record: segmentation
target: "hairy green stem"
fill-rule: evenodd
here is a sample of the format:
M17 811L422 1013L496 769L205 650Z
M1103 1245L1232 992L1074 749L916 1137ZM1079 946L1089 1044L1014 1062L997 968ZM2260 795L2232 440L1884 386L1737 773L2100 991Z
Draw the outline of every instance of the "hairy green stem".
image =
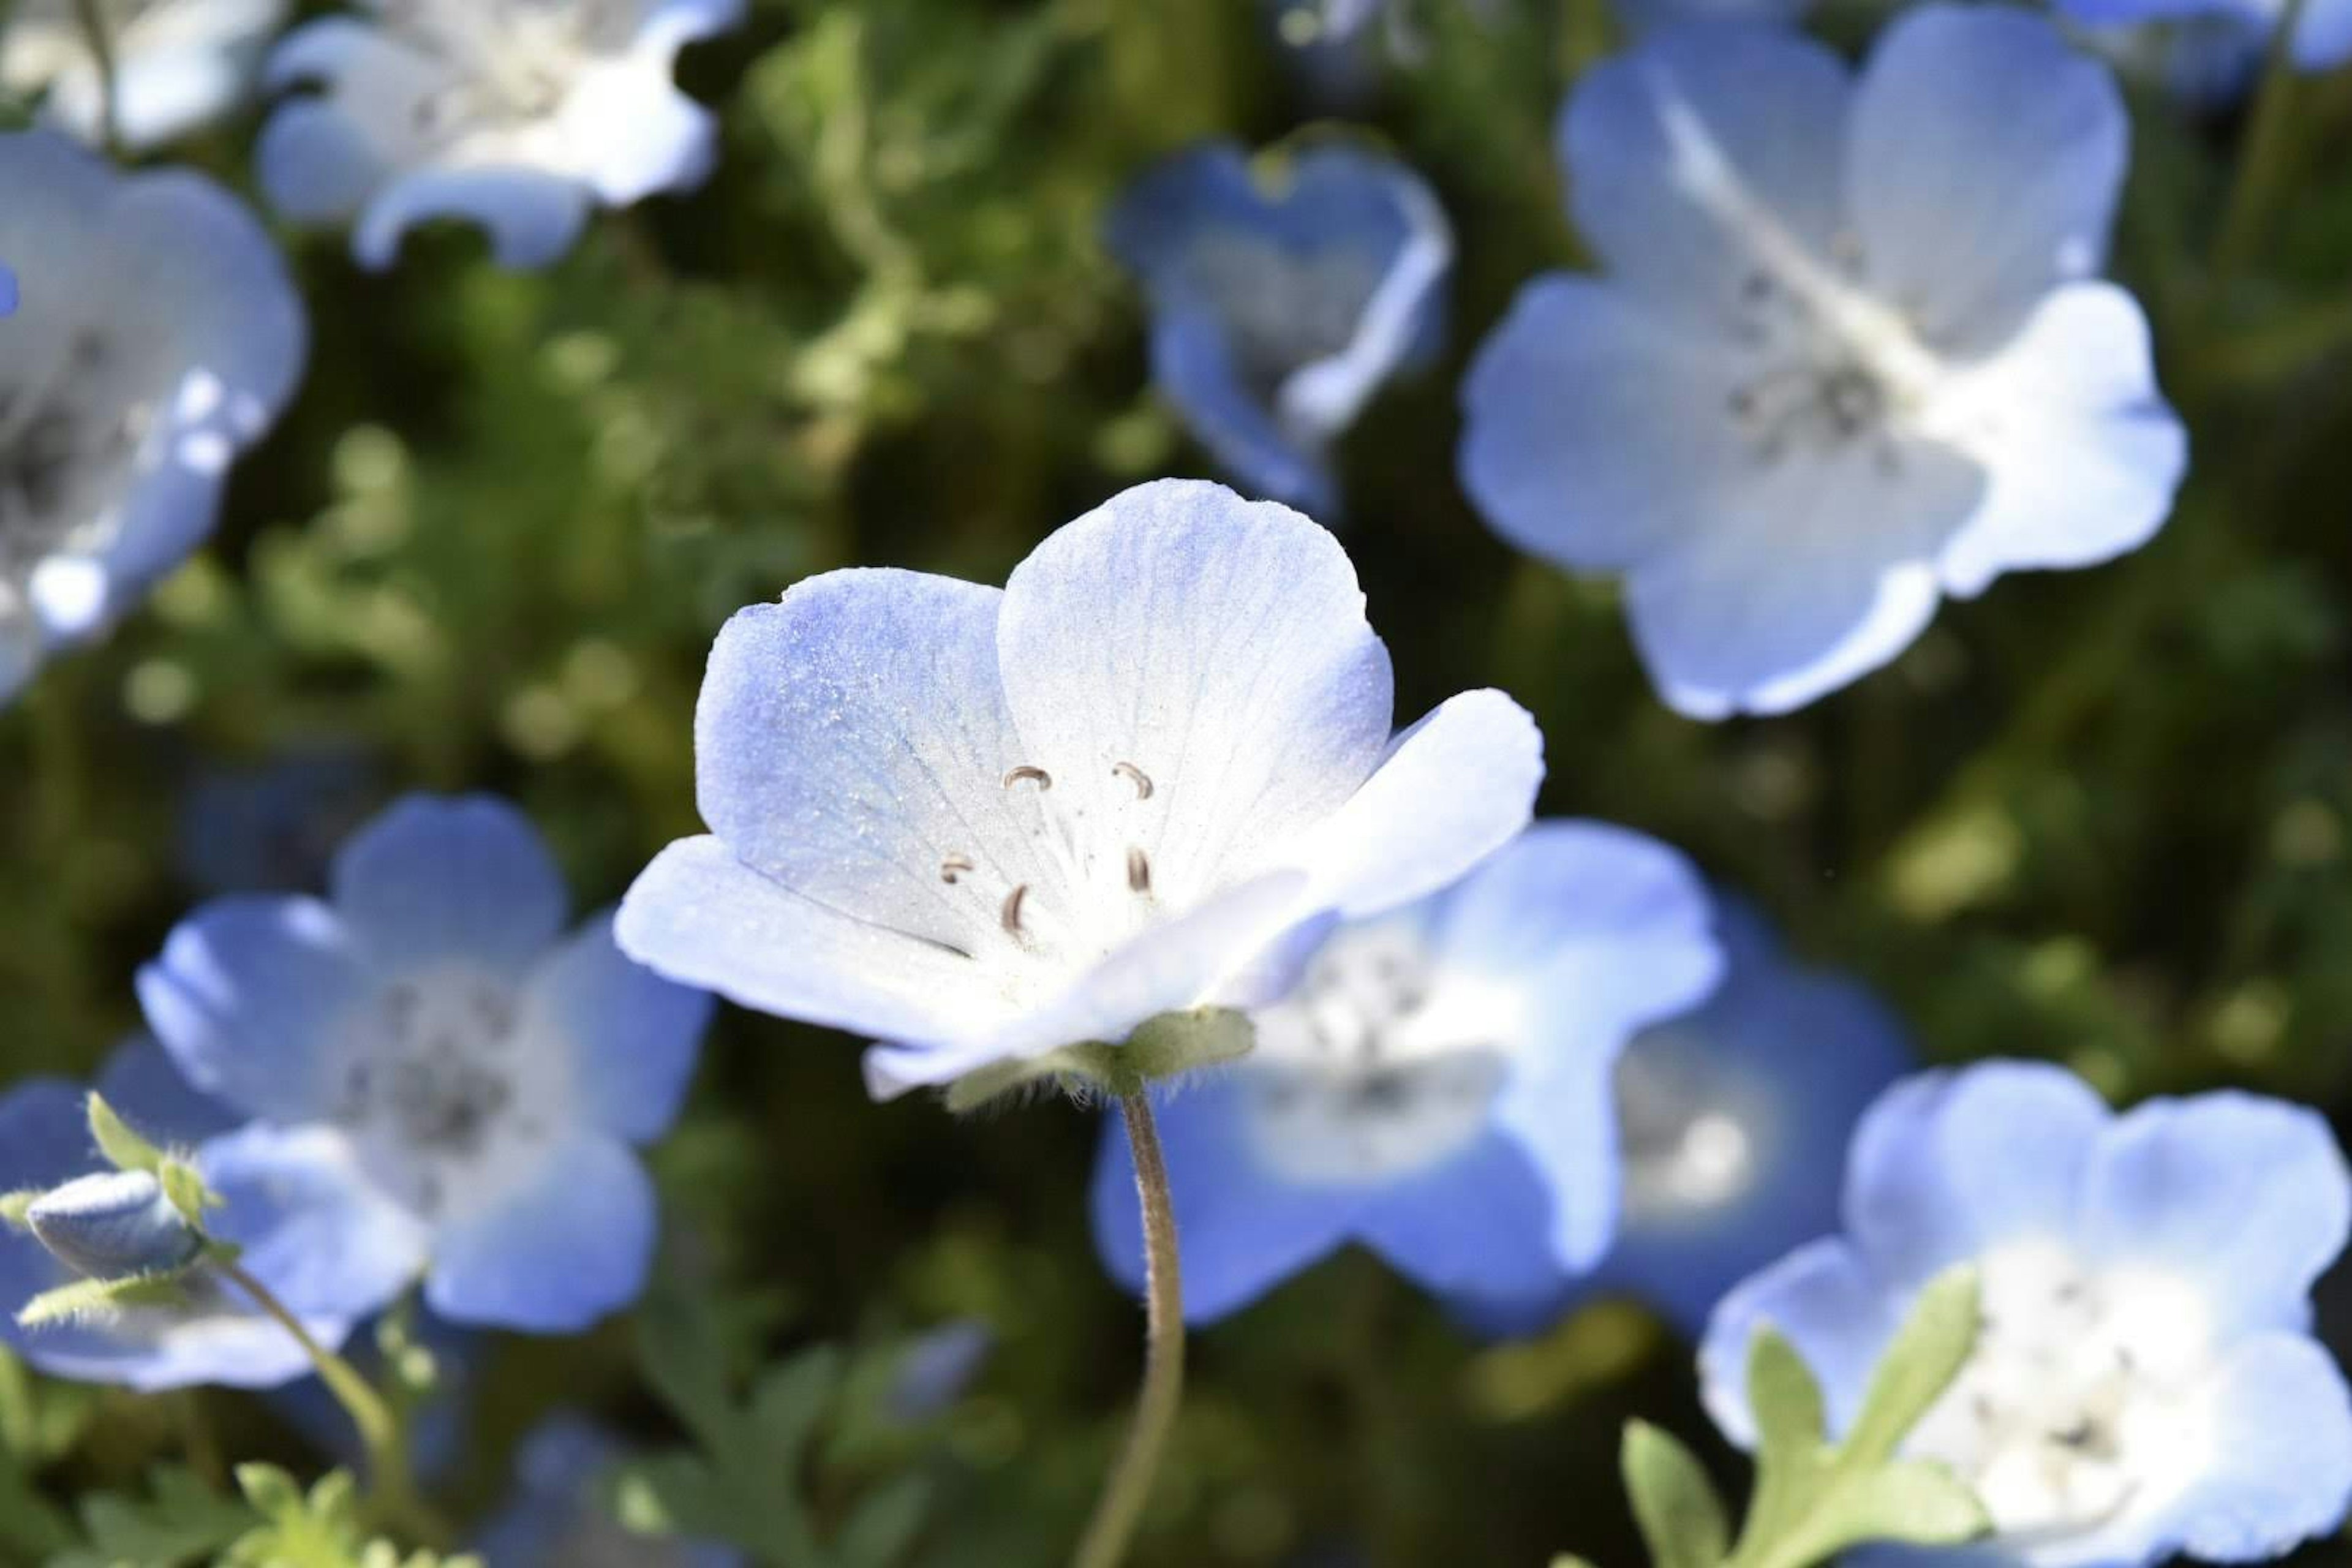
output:
M446 1530L415 1492L404 1425L391 1405L347 1360L320 1342L289 1308L251 1273L235 1262L217 1261L212 1266L300 1344L327 1388L351 1418L359 1434L366 1457L371 1500L377 1515L434 1542L446 1538Z
M1166 1167L1149 1100L1139 1087L1118 1097L1132 1153L1145 1242L1147 1333L1145 1371L1133 1426L1072 1562L1075 1568L1114 1568L1123 1560L1142 1513L1182 1399L1185 1342L1177 1236Z

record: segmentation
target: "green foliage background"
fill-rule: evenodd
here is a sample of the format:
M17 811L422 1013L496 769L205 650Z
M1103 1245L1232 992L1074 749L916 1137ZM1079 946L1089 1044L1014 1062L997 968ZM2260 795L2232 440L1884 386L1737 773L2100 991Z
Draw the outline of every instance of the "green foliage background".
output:
M688 722L704 651L725 614L820 569L886 562L995 581L1050 529L1135 479L1211 471L1148 390L1139 301L1095 242L1104 203L1144 160L1194 137L1330 133L1250 0L763 0L746 30L690 53L681 79L724 115L725 154L708 189L599 219L576 254L542 277L500 275L463 231L428 232L388 276L357 272L336 237L287 237L315 320L310 376L289 417L240 468L215 544L104 647L58 662L0 728L0 1077L88 1070L137 1018L129 976L194 900L189 842L228 831L186 806L204 778L320 749L362 760L355 811L407 788L499 789L520 800L555 842L584 905L612 900L662 842L694 828ZM1346 445L1349 545L1397 664L1402 717L1469 685L1502 684L1536 710L1550 741L1547 812L1604 816L1658 833L1769 906L1808 955L1862 973L1900 1006L1932 1059L2008 1054L2059 1058L2119 1099L2231 1081L2340 1108L2352 1059L2352 711L2345 652L2352 600L2352 79L2315 80L2298 94L2273 219L2229 277L2210 267L2246 128L2144 97L2118 267L2152 310L2167 386L2193 425L2194 468L2159 541L2110 568L2014 579L1957 606L1895 667L1790 719L1702 727L1663 710L1634 665L1612 594L1514 558L1469 512L1454 479L1454 386L1467 353L1528 276L1577 260L1548 140L1559 93L1609 32L1596 0L1420 5L1421 58L1376 77L1359 118L1434 181L1461 237L1451 357L1380 400ZM663 1289L709 1316L745 1372L827 1341L874 1362L904 1333L960 1315L992 1324L999 1350L929 1442L852 1442L805 1477L816 1516L837 1523L866 1481L913 1462L934 1489L913 1562L1045 1563L1067 1551L1123 1418L1138 1359L1138 1313L1097 1272L1084 1227L1091 1117L1056 1103L956 1121L923 1101L866 1104L849 1041L731 1012L712 1033L693 1110L657 1156L673 1238ZM1616 1564L1637 1550L1615 1476L1617 1429L1634 1410L1703 1441L1682 1348L1631 1308L1591 1310L1530 1346L1478 1348L1364 1258L1347 1258L1209 1335L1140 1560L1160 1564L1538 1563L1564 1546ZM322 1465L260 1405L226 1394L143 1400L38 1383L0 1364L0 1537L30 1556L63 1505L174 1462L218 1481L228 1459ZM657 1445L681 1436L621 1321L579 1343L499 1341L481 1376L469 1462L440 1500L464 1518L503 1491L508 1444L552 1403L585 1404ZM192 159L247 189L250 121L195 146ZM273 833L299 867L319 831L289 816Z

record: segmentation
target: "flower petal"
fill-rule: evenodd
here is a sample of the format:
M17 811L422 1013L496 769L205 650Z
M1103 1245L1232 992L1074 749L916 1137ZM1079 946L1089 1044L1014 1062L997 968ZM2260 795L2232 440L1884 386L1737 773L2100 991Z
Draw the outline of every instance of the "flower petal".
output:
M440 797L417 795L403 798L347 840L336 858L331 879L333 905L350 931L352 950L379 970L393 972L457 958L519 980L560 936L569 899L560 871L530 819L504 801L487 795Z
M1737 310L1759 256L1790 239L1818 258L1832 257L1843 217L1840 180L1851 88L1845 67L1827 48L1779 28L1726 21L1677 27L1596 67L1581 80L1563 111L1558 134L1575 224L1618 282L1679 313L1716 317Z
M972 1041L1010 1018L1013 1007L981 964L940 944L852 918L796 894L744 864L716 837L703 837L670 845L639 877L621 905L614 931L623 952L677 982L714 991L747 1007L870 1037L941 1046Z
M631 1143L647 1143L672 1125L688 1091L714 1003L708 993L672 983L628 958L615 945L610 912L593 918L540 963L527 992L528 1031L544 1031L562 1038L572 1065L572 1085L597 1127Z
M1937 4L1914 8L1888 25L1855 93L1845 167L1849 195L1870 288L1902 305L1931 342L1982 349L2005 338L2048 289L2101 268L2128 154L2128 121L2120 94L2105 65L2072 48L2046 19L2019 9Z
M633 1301L643 1289L656 1240L657 1216L653 1185L632 1150L616 1140L582 1132L549 1152L537 1175L492 1206L446 1225L436 1238L425 1298L434 1311L452 1321L546 1333L577 1332Z
M1972 596L2005 570L2093 565L2143 545L2165 521L2188 460L2186 433L2156 388L2147 320L2128 293L2103 281L2063 286L2042 300L2013 339L1990 358L1967 369L1933 416L1951 443L1974 456L1989 478L1983 503L1946 547L1937 565L1948 592Z
M140 1033L118 1047L108 1059L95 1087L113 1110L149 1140L166 1145L192 1145L232 1131L239 1122L233 1110L192 1086L156 1039Z
M2078 1078L2055 1065L1990 1061L1959 1071L1924 1073L1895 1086L1865 1115L1856 1133L1849 1162L1844 1205L1847 1230L1878 1271L1894 1283L1922 1283L1943 1267L2007 1240L2069 1235L2087 1173L2111 1119L2105 1102Z
M2352 1503L2352 1408L2342 1373L2324 1347L2300 1334L2263 1334L2234 1349L2221 1369L2210 1466L2188 1495L2169 1511L2158 1551L2179 1547L2200 1560L2221 1563L2256 1562L2282 1556L2301 1542L2337 1529Z
M1235 1075L1223 1075L1154 1096L1155 1118L1169 1173L1179 1242L1185 1315L1192 1323L1210 1323L1250 1305L1280 1283L1338 1248L1346 1238L1359 1199L1352 1191L1293 1184L1266 1168L1258 1156L1245 1124L1245 1089ZM1094 1235L1099 1253L1111 1276L1131 1291L1142 1291L1144 1254L1131 1150L1121 1118L1107 1114L1091 1195Z
M1290 849L1291 856L1312 878L1306 902L1314 910L1336 909L1350 919L1378 913L1413 901L1454 881L1526 827L1543 773L1542 738L1530 715L1506 694L1487 689L1451 698L1397 737L1378 768L1351 799Z
M1180 910L1248 875L1286 863L1284 847L1346 802L1372 771L1390 738L1392 684L1387 651L1365 621L1363 597L1345 552L1325 530L1286 507L1244 501L1220 485L1165 479L1131 489L1053 534L1011 575L999 620L998 660L1011 712L1031 763L1049 769L1076 808L1111 813L1134 800L1119 764L1139 769L1156 784L1140 835L1161 900Z
M419 1221L379 1194L358 1165L349 1142L338 1131L322 1125L286 1128L257 1122L204 1145L196 1162L207 1184L228 1202L208 1223L215 1235L242 1247L241 1264L299 1315L353 1319L368 1316L390 1304L414 1283L425 1264L428 1235Z
M496 264L512 270L531 270L552 264L574 246L589 215L591 189L577 180L531 168L509 166L415 170L402 174L373 195L360 216L352 239L354 256L363 267L381 271L394 264L407 229L432 219L446 218L467 221L487 232Z
M626 205L658 192L692 189L706 180L717 155L718 127L709 110L681 93L647 60L633 56L590 68L568 95L553 129L574 165L600 200L610 205Z
M257 176L270 205L287 218L300 225L343 224L356 217L393 172L383 150L343 113L327 100L305 98L285 101L273 112L262 130L255 153Z
M1699 1363L1704 1401L1719 1429L1736 1445L1753 1447L1757 1432L1747 1390L1749 1351L1757 1330L1769 1324L1796 1347L1822 1386L1830 1431L1841 1432L1854 1416L1879 1354L1901 1325L1899 1303L1845 1241L1829 1237L1809 1244L1735 1289L1714 1311L1701 1346Z
M2282 1101L2233 1093L2208 1093L2189 1099L2146 1101L2115 1122L2084 1166L2081 1210L2084 1246L2112 1267L2147 1264L2198 1280L2221 1334L2265 1327L2302 1327L2308 1320L2309 1289L2352 1238L2352 1175L2326 1122L2314 1111Z
M1339 506L1338 484L1325 458L1286 435L1270 408L1251 395L1221 323L1202 309L1186 304L1165 307L1151 328L1150 349L1154 381L1196 437L1246 491L1293 507L1326 522L1335 520Z
M206 904L172 931L161 955L140 970L136 986L151 1028L191 1083L243 1111L289 1122L305 1120L326 1105L332 1092L327 1037L338 1018L365 994L366 973L334 911L313 900L233 896Z
M999 905L1009 887L1037 879L1031 868L1037 852L1027 825L1013 814L1004 777L1026 759L1012 726L995 669L999 591L937 575L894 570L849 570L806 579L774 604L740 610L721 630L709 659L696 717L697 784L702 816L740 858L792 892L858 920L973 955L1003 951ZM956 857L973 863L960 878L946 869Z
M1534 1295L1560 1284L1568 1270L1555 1240L1563 1228L1559 1210L1562 1195L1517 1140L1490 1131L1437 1165L1368 1193L1357 1227L1359 1237L1401 1271L1434 1293L1514 1299Z

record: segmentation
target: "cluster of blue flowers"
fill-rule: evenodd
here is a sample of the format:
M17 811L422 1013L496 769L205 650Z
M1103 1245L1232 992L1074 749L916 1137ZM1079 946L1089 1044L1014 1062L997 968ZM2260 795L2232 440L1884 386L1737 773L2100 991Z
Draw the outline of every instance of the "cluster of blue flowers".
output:
M876 1098L931 1087L968 1100L1039 1082L1155 1106L1191 1318L1216 1321L1351 1242L1370 1248L1482 1333L1537 1329L1601 1290L1642 1297L1698 1341L1709 1408L1735 1440L1754 1436L1740 1372L1759 1323L1797 1343L1843 1422L1923 1285L1954 1262L1978 1267L1988 1310L1976 1352L1910 1443L1977 1489L2004 1558L2049 1567L2270 1556L2342 1521L2352 1495L2352 1398L2309 1332L2309 1292L2352 1228L2352 1175L2324 1122L2287 1104L2222 1093L2114 1112L2058 1068L2000 1062L1916 1077L1899 1025L1861 988L1784 954L1765 919L1666 846L1606 823L1533 819L1545 757L1534 720L1501 691L1467 691L1399 727L1391 665L1347 555L1336 448L1385 382L1437 358L1455 239L1432 187L1385 153L1337 136L1268 161L1213 142L1147 169L1106 219L1106 245L1148 298L1158 384L1242 493L1197 479L1141 484L1051 534L999 588L889 567L827 572L733 616L716 637L693 726L701 835L664 850L614 910L570 928L565 882L531 825L497 799L409 796L343 842L320 897L227 892L184 919L135 983L147 1024L94 1086L122 1120L187 1163L220 1205L200 1236L159 1178L99 1157L76 1085L38 1079L0 1098L0 1187L30 1194L22 1231L0 1232L0 1306L76 1280L188 1274L184 1300L0 1334L45 1371L145 1388L285 1384L312 1365L274 1307L328 1348L414 1292L446 1324L567 1334L630 1305L646 1287L659 1215L640 1154L678 1115L715 994L860 1037ZM1937 612L2016 570L2087 567L2143 545L2164 523L2189 462L2136 300L2101 277L2130 139L2114 69L2044 16L2002 5L1922 4L1895 16L1857 69L1779 16L1643 13L1635 44L1582 76L1557 127L1568 212L1599 267L1533 279L1477 353L1461 392L1460 482L1495 532L1537 558L1620 582L1631 637L1663 702L1700 721L1799 709L1895 658ZM228 468L289 403L305 359L305 312L273 243L234 196L189 173L123 173L75 138L146 148L211 119L257 84L280 96L257 150L261 186L287 218L349 226L357 259L383 268L423 219L470 218L507 266L552 262L599 208L698 183L714 160L715 123L670 81L678 48L740 23L736 0L391 0L294 28L276 2L158 0L124 19L104 79L71 5L22 4L0 43L0 75L45 91L48 126L0 138L0 692L116 620L209 533ZM525 1446L523 1502L489 1531L495 1562L583 1561L582 1491L610 1440L561 1421ZM1132 1113L1106 1126L1092 1218L1108 1270L1139 1290L1149 1274ZM2250 0L2075 0L2076 24L2206 22L2261 39L2279 8ZM2291 48L2314 68L2352 56L2352 4L2310 0ZM1318 47L1344 44L1381 6L1308 6ZM209 1241L235 1244L242 1277L206 1270Z

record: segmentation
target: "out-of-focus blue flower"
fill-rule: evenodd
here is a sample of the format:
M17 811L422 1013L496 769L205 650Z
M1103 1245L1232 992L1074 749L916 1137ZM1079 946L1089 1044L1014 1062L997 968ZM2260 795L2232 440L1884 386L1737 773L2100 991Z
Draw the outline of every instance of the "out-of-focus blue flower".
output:
M1349 1242L1361 1242L1434 1292L1509 1298L1550 1293L1601 1256L1615 1229L1621 1169L1610 1086L1619 1052L1639 1029L1691 1006L1717 981L1721 963L1704 885L1680 855L1636 834L1596 823L1541 822L1453 887L1409 909L1337 931L1289 996L1255 1013L1256 1049L1234 1068L1171 1093L1159 1118L1173 1192L1188 1316L1206 1322L1245 1305L1290 1275ZM1131 1154L1122 1123L1110 1122L1096 1173L1093 1210L1098 1248L1114 1276L1139 1289L1145 1270Z
M2152 23L2187 24L2179 37L2189 71L2189 81L2213 80L2202 70L2221 62L2225 41L2239 46L2238 63L2244 68L2237 82L2242 89L2286 16L2286 0L2054 0L2061 15L2094 28L2128 28ZM2352 0L2306 0L2290 50L2294 65L2305 71L2327 71L2352 59Z
M149 150L215 123L241 106L251 93L265 52L291 9L288 0L99 0L114 65L113 133L131 152ZM99 142L105 130L107 91L82 16L82 0L17 0L0 36L0 85L19 95L45 94L46 117L84 142Z
M2146 321L2132 297L2097 279L2127 154L2127 120L2110 73L2037 16L2002 7L1925 5L1891 22L1858 80L1832 52L1787 30L1727 22L1674 27L1590 73L1565 109L1559 132L1576 223L1609 269L1606 278L1555 275L1530 284L1479 355L1465 387L1464 480L1493 527L1517 544L1575 570L1621 574L1636 645L1666 701L1695 718L1792 710L1884 664L1915 640L1945 595L1972 596L2007 570L2087 566L2139 546L2162 524L2185 463L2185 435L2155 387Z
M698 805L714 835L674 843L639 877L620 911L619 940L644 963L759 1009L868 1035L868 1085L881 1096L1092 1042L1121 1044L1147 1019L1202 1005L1265 1002L1289 980L1301 925L1396 907L1452 880L1524 826L1541 772L1540 740L1524 710L1494 690L1454 697L1402 734L1392 734L1391 671L1344 550L1309 519L1203 482L1165 480L1132 489L1050 536L999 589L902 570L845 570L814 577L728 623L711 655L696 721Z
M2110 60L2122 77L2164 90L2192 110L2221 110L2245 96L2258 75L2265 51L2267 30L2232 11L2185 16L2176 20L2137 21L2080 26L2074 31L2085 46Z
M263 432L292 393L306 354L306 316L276 249L246 208L207 179L184 171L124 175L56 131L0 134L0 247L22 287L21 309L0 322L0 700L17 690L52 647L95 636L210 532L231 461Z
M643 1287L657 1230L654 1192L634 1150L670 1126L687 1089L711 1002L627 961L601 915L565 937L566 893L559 871L527 819L493 798L409 796L346 843L332 868L331 900L248 896L216 899L183 921L138 980L150 1024L192 1080L257 1121L237 1138L254 1168L304 1155L331 1165L342 1179L352 1218L335 1268L369 1308L384 1305L422 1272L426 1303L446 1319L542 1331L576 1331L634 1300Z
M330 1268L350 1215L330 1176L313 1162L294 1161L263 1176L241 1161L226 1113L182 1081L154 1042L139 1038L115 1052L97 1087L119 1114L152 1141L194 1152L194 1163L227 1205L206 1215L210 1233L246 1248L240 1262L286 1303L322 1343L339 1345L360 1308ZM184 1307L126 1309L105 1320L24 1329L15 1316L33 1297L78 1277L33 1236L0 1226L0 1341L50 1374L150 1391L205 1384L258 1387L282 1383L310 1371L308 1356L289 1333L252 1308L236 1289L201 1268L184 1279ZM61 1079L39 1079L20 1083L0 1099L0 1190L49 1188L111 1171L91 1142L83 1089Z
M1592 1294L1622 1290L1652 1303L1686 1332L1696 1336L1722 1295L1738 1282L1799 1245L1836 1230L1843 1154L1856 1121L1879 1093L1915 1065L1899 1022L1868 992L1847 978L1806 969L1791 962L1760 916L1741 900L1718 895L1717 931L1727 962L1724 980L1701 1008L1644 1030L1617 1062L1613 1093L1623 1193L1615 1242L1592 1274L1564 1292L1527 1303L1463 1302L1464 1317L1480 1328L1510 1333L1541 1326Z
M628 1456L624 1444L580 1415L566 1412L549 1417L527 1436L518 1451L514 1496L481 1533L473 1548L488 1568L571 1568L590 1563L631 1568L738 1568L746 1561L740 1553L720 1545L635 1534L615 1518L602 1490L615 1466Z
M2340 1522L2352 1495L2352 1408L2340 1371L2309 1334L2311 1285L2343 1248L2352 1222L2352 1179L2324 1120L2295 1105L2231 1092L2151 1101L2116 1117L2079 1080L2054 1066L1994 1063L1905 1080L1871 1109L1855 1135L1844 1194L1844 1234L1808 1245L1733 1291L1711 1322L1700 1360L1709 1409L1735 1441L1753 1440L1743 1373L1752 1332L1768 1321L1792 1341L1822 1381L1833 1429L1853 1419L1872 1368L1923 1284L1947 1268L1972 1262L1980 1273L1984 1316L1979 1342L1951 1389L1907 1439L1906 1453L1944 1462L1982 1498L1996 1528L1990 1547L1967 1558L2057 1568L2145 1564L2180 1552L2212 1562L2263 1560Z
M988 1322L974 1317L951 1321L913 1339L901 1350L886 1405L887 1413L898 1421L914 1422L929 1419L952 1405L979 1373L996 1346L996 1333Z
M548 265L572 248L593 205L620 206L702 183L717 154L717 127L709 112L677 90L670 73L679 47L739 25L742 0L373 0L371 20L339 16L308 23L286 37L268 62L270 89L318 88L275 110L257 148L259 176L271 202L297 222L353 225L353 253L364 267L388 268L410 226L436 217L465 218L487 230L498 263L520 269Z
M1141 175L1116 205L1106 227L1108 248L1143 284L1153 310L1151 356L1156 381L1200 439L1244 488L1332 521L1341 503L1328 459L1329 447L1392 372L1433 354L1442 331L1443 286L1453 258L1451 228L1433 193L1409 167L1367 150L1331 144L1294 154L1270 183L1261 181L1238 146L1217 142L1173 154Z
M204 892L282 891L316 885L323 878L336 847L381 801L375 770L360 751L323 749L292 751L259 764L239 767L200 766L183 792L178 816L177 847L182 874Z

